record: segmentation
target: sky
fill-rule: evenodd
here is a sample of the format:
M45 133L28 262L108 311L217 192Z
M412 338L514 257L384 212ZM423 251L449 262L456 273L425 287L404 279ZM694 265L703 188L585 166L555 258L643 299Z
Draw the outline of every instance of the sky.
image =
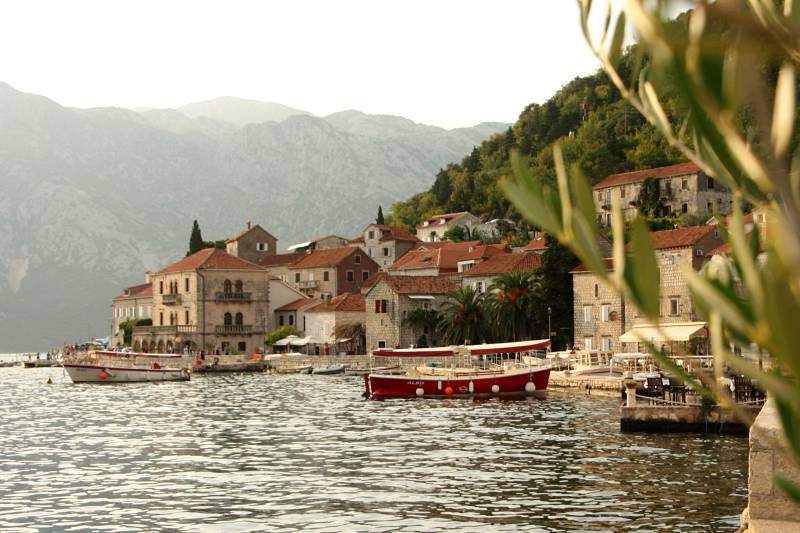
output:
M65 106L173 107L226 95L276 102L322 115L353 108L371 114L395 114L420 122L449 128L471 126L484 121L514 122L527 104L544 101L573 77L594 72L599 66L581 35L577 3L571 0L498 0L478 2L469 0L337 1L286 0L282 1L76 0L62 1L21 0L4 3L0 24L0 79L22 91L43 95Z

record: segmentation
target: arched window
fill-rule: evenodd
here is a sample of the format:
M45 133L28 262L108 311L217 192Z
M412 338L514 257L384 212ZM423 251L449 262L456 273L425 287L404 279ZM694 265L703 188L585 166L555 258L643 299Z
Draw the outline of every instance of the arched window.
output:
M226 293L231 293L232 291L232 284L230 280L226 279L224 282L223 287L223 291Z
M243 315L240 311L239 313L236 313L235 320L235 324L238 325L243 325Z
M235 291L236 293L240 293L243 292L243 284L241 280L237 280L235 283Z
M227 312L224 315L224 325L231 325L232 323L232 317L231 313Z

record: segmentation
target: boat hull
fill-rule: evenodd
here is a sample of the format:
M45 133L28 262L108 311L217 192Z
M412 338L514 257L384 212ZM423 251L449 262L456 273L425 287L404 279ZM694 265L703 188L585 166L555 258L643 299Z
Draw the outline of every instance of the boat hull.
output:
M163 369L141 368L121 368L85 365L65 364L64 368L74 383L121 383L175 381L187 381L191 379L191 373L186 369Z
M335 375L342 374L346 371L344 365L338 365L329 367L321 368L314 368L312 372L315 375Z
M373 399L413 397L458 397L521 394L541 396L545 394L548 385L550 372L550 368L539 368L514 371L498 374L478 374L466 376L396 376L377 374L369 374L365 376L366 396Z

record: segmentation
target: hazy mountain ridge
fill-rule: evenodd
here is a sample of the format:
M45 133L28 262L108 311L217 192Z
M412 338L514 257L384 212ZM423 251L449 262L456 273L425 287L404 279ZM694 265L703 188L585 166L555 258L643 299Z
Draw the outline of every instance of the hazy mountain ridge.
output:
M0 351L47 348L91 334L104 337L109 329L110 298L124 286L142 281L143 270L161 268L184 253L192 219L199 219L206 239L229 236L249 220L261 223L279 238L280 247L317 235L331 233L353 236L373 218L379 203L387 209L390 204L430 185L438 168L457 159L488 134L505 129L505 125L448 130L420 125L399 117L360 115L349 126L312 115L292 115L283 120L239 126L211 118L192 118L177 110L134 111L117 108L82 109L62 107L48 98L19 92L0 82L0 248L5 251L0 260Z

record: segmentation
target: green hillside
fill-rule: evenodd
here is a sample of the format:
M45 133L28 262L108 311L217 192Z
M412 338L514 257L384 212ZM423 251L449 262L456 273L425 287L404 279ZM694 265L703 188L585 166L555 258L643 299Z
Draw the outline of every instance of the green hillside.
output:
M435 213L467 210L485 218L510 218L526 229L525 224L500 189L499 183L503 176L510 174L509 152L513 147L530 158L535 174L554 181L552 148L556 140L560 143L567 161L578 166L595 183L613 173L665 165L683 161L679 153L668 146L660 134L621 98L620 94L602 71L592 75L574 79L543 104L532 104L526 107L513 127L488 139L463 158L461 162L440 170L432 187L427 191L395 204L392 209L392 222L411 228ZM637 51L635 46L628 50L622 60L623 69L629 73L636 71ZM677 122L681 114L677 101L673 98L665 103L665 108L671 119ZM669 84L661 80L662 87Z

